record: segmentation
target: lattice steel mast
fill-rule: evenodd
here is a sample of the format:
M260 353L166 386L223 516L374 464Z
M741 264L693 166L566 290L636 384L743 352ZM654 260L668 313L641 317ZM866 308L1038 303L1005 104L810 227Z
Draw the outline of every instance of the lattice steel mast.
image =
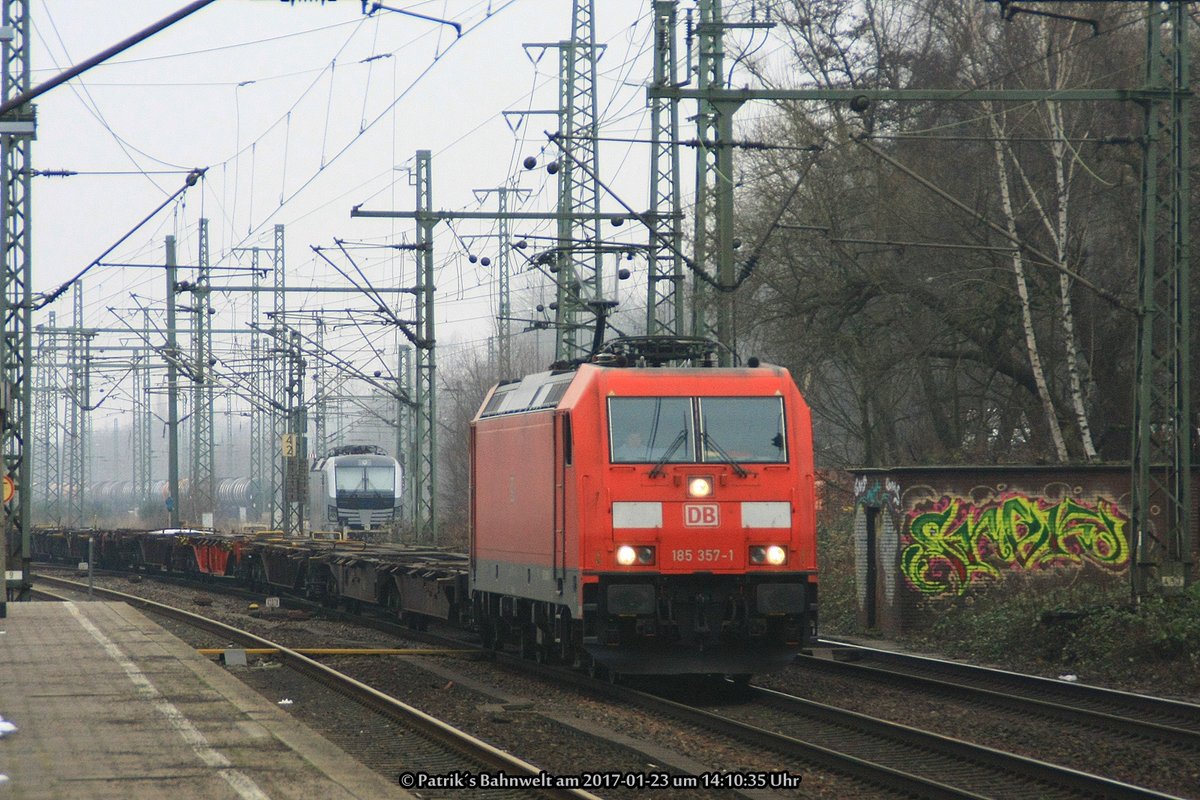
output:
M677 100L655 96L651 100L651 149L649 194L650 200L646 330L647 335L677 336L686 334L685 325L683 287L681 178L679 151L679 105ZM654 59L653 88L675 88L677 81L677 53L676 40L677 0L653 0L654 18Z
M271 345L268 351L272 391L270 396L278 401L288 396L288 361L286 357L287 339L284 326L286 318L283 225L277 225L274 229L274 248L272 252L272 269L274 285L272 323L270 329ZM287 518L287 504L285 500L286 472L285 460L282 452L283 438L287 431L288 420L286 415L272 410L269 429L271 433L267 445L271 460L270 517L272 528L284 529Z
M314 411L312 445L308 451L316 457L324 457L329 450L328 437L328 406L329 382L327 378L327 368L318 360L312 367L314 390ZM318 352L325 352L324 336L325 332L325 321L319 318L315 320L316 326L314 336L315 344ZM318 521L313 519L314 524Z
M34 501L40 505L40 518L54 524L61 524L61 453L59 443L60 426L59 411L61 400L58 348L57 312L49 311L47 324L38 328L40 334L37 361L37 399L32 408L35 420L35 440L37 455L34 465L35 484Z
M1135 416L1132 458L1133 485L1132 510L1137 563L1133 590L1140 595L1156 581L1165 589L1182 589L1192 581L1192 436L1190 376L1190 308L1189 113L1188 2L1148 3L1145 89L1155 93L1156 100L1146 100L1142 192L1142 230L1138 275L1140 316L1137 335ZM1165 529L1157 528L1154 510L1158 506Z
M27 103L0 119L0 182L3 186L2 237L0 275L0 302L2 306L3 336L0 340L0 369L3 373L0 391L0 436L3 442L5 481L11 481L12 493L4 504L4 543L0 557L0 571L4 576L6 591L0 598L0 617L5 616L7 599L28 600L30 589L31 470L26 460L26 448L31 445L32 424L30 406L32 385L27 370L32 358L31 249L31 148L35 125L34 107ZM0 92L5 103L27 93L30 88L29 7L27 0L4 0L1 31L3 63Z
M438 220L432 214L431 153L427 150L418 150L416 154L416 185L418 285L421 291L417 294L415 386L414 399L416 406L415 435L414 536L417 543L437 543L437 431L434 267L433 248L433 230Z
M494 193L497 197L497 209L495 218L498 226L496 237L498 244L496 252L495 268L498 280L497 325L496 339L497 343L496 364L501 378L508 378L511 374L512 339L511 324L512 319L510 282L512 245L510 238L509 198L512 194L520 198L528 194L530 190L504 186L491 189L475 189L474 193L476 200L481 202L489 195Z
M410 526L415 530L415 512L416 504L415 481L411 471L416 461L414 432L415 426L415 411L411 403L403 401L402 397L414 397L415 393L412 374L413 368L412 348L405 345L399 345L397 351L397 366L396 379L398 383L398 389L395 407L397 417L396 428L395 457L402 467L403 473L404 512L410 517Z
M215 518L214 454L213 439L213 385L210 364L212 340L208 219L199 219L197 273L192 289L192 424L191 471L189 483L190 517L194 525L210 525Z
M262 341L263 337L256 330L251 338L250 347L250 360L251 366L249 380L253 403L250 419L250 452L251 476L261 491L268 486L267 477L271 472L269 460L273 451L268 439L271 429L269 418L254 407L263 393L263 373L265 368ZM250 321L256 323L261 318L260 297L261 286L260 259L260 248L254 247L251 251L252 285Z
M143 346L137 357L139 361L134 371L134 393L133 482L136 496L144 503L150 498L153 470L153 459L152 374L152 348ZM143 309L142 342L148 344L151 340L152 329L149 309Z
M305 362L298 332L294 330L287 330L283 338L277 344L285 348L286 361L285 412L284 417L286 428L280 461L283 465L283 520L282 529L287 536L300 536L303 531L308 472L307 445L307 421L304 386L305 374Z
M588 302L602 299L602 256L599 226L598 142L599 126L596 90L596 66L599 53L595 40L594 0L574 0L572 8L572 32L570 40L558 44L560 68L559 101L559 146L563 151L559 159L556 306L556 360L570 360L590 353L591 336L586 333L592 326L584 320L588 313Z
M92 334L83 328L83 284L80 280L72 289L73 314L68 356L67 427L65 434L67 498L66 525L80 527L84 525L84 502L87 473L89 437L88 428L90 397L90 343Z

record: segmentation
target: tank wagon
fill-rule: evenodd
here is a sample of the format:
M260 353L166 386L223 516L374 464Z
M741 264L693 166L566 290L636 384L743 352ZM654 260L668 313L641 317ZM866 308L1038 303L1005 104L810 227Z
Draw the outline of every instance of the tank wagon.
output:
M619 673L717 673L747 675L787 663L816 632L817 592L814 477L810 412L787 370L778 367L682 368L655 366L657 349L648 356L636 343L572 370L544 372L493 387L471 425L471 522L469 587L475 621L487 643L510 643L539 658L558 658Z
M144 520L165 511L165 501L170 492L167 480L157 480L150 485L148 494L141 492L133 481L100 481L89 484L85 494L87 515L114 520L128 520L131 516ZM215 499L215 517L218 522L258 520L262 507L262 494L256 481L248 477L220 478L214 483ZM180 479L181 508L189 513L193 512L190 485L188 479Z
M312 528L364 532L394 528L402 519L403 469L397 460L388 456L382 449L371 445L349 445L332 450L328 455L313 462L309 474L309 522Z

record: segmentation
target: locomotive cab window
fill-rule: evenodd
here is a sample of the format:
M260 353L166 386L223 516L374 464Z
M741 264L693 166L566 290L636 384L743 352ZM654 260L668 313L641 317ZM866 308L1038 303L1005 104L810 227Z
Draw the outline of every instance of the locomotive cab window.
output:
M759 463L782 463L787 461L786 440L782 399L777 397L747 397L725 398L705 397L699 399L702 437L702 453L704 462L720 462L729 461Z
M394 490L395 474L394 468L390 466L372 466L362 467L339 466L336 471L336 488L339 493L390 493Z
M612 463L681 463L694 462L694 429L692 399L683 397L642 397L638 398L609 398L608 408L609 414L610 453Z
M611 463L786 463L788 458L782 397L655 397L613 398L608 400L610 451Z

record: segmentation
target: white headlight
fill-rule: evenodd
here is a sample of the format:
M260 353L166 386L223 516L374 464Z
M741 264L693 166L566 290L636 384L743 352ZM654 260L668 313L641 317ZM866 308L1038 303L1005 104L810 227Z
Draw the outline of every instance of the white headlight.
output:
M621 545L616 552L616 559L619 564L625 566L633 565L637 559L637 552L632 546L626 545Z
M767 547L766 552L766 557L767 563L775 566L784 565L787 561L787 552L785 548L777 545L772 545Z
M706 476L693 476L688 479L687 493L689 497L696 498L706 498L712 495L713 491L713 478Z

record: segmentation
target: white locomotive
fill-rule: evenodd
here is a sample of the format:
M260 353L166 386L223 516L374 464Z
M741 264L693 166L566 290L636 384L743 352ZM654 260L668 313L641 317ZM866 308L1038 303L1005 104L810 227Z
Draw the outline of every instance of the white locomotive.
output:
M336 448L312 463L309 479L309 525L314 530L331 530L365 532L393 529L402 521L403 470L398 461L374 445L350 445Z

